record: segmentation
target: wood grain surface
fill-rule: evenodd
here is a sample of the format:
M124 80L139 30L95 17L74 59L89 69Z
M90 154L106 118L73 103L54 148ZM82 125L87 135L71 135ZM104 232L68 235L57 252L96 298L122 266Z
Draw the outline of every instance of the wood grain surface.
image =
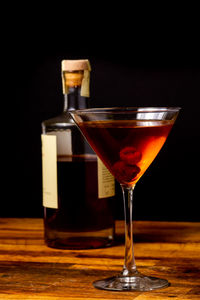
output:
M42 219L7 219L2 218L0 221L0 299L39 299L43 300L50 299L86 299L90 300L95 299L135 299L139 300L154 299L200 299L200 223L188 223L137 221L133 223L134 233L134 247L137 267L139 271L145 274L168 279L171 285L167 288L149 292L115 292L98 290L93 287L92 282L98 279L115 275L121 271L123 263L124 253L124 228L122 220L116 223L116 244L109 248L90 250L61 250L48 248L44 243L43 236L43 223Z

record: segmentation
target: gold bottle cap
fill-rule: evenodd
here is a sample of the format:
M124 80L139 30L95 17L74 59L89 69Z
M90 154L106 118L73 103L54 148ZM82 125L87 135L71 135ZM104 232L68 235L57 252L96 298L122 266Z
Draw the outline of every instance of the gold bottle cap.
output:
M68 95L68 91L69 87L81 86L81 96L89 97L89 90L90 74L91 68L89 60L86 59L82 60L63 60L61 64L62 71L63 89L63 93Z
M73 71L86 70L91 71L91 68L90 63L88 59L84 59L80 60L63 60L62 63L62 71L70 71L68 72Z

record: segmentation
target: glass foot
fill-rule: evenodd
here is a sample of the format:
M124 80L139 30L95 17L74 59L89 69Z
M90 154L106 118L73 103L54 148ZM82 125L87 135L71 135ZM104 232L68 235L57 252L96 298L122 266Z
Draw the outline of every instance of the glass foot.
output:
M161 279L153 277L144 276L141 274L137 274L137 275L129 277L122 276L112 277L102 280L95 281L93 284L94 287L99 289L117 291L150 291L156 289L164 288L169 286L170 285L168 281L164 279Z

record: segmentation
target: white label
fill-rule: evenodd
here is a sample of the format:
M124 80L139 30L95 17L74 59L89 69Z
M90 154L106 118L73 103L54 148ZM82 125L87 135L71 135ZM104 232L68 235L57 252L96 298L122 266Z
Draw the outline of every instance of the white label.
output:
M41 136L42 142L42 161L43 193L43 205L44 207L53 208L58 208L57 185L57 149L56 136L54 135L46 135L42 134Z
M111 197L115 195L115 181L113 176L105 166L99 158L97 158L98 168L98 198L102 198Z

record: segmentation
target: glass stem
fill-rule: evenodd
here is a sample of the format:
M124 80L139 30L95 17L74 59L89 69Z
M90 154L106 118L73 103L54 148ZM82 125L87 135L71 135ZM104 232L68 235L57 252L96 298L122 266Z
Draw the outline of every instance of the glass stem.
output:
M134 187L126 187L122 185L121 186L123 194L124 207L125 227L125 258L124 265L122 273L123 276L130 276L135 275L138 273L136 268L134 255L133 244L133 236L132 217L133 197L133 193Z

